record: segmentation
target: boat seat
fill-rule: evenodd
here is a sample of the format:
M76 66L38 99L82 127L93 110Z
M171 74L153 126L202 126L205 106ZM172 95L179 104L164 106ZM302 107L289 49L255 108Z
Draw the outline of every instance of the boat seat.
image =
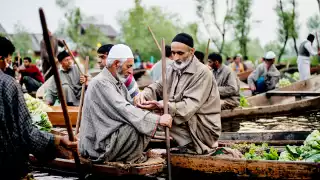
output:
M268 98L269 98L273 96L295 96L296 100L302 100L300 99L304 96L320 96L320 92L308 91L269 91L271 92L266 92L267 99Z

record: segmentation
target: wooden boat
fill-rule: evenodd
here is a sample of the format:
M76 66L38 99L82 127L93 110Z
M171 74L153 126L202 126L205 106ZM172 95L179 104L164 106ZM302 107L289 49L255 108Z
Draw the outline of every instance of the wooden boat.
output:
M320 169L320 163L292 162L271 161L234 159L218 157L202 156L187 155L171 154L171 162L173 169L172 171L175 178L173 179L194 179L195 177L203 179L212 179L212 176L224 177L228 179L233 177L254 178L270 178L274 179L281 178L296 178L311 179L319 177ZM238 143L260 143L265 142L274 147L280 149L287 144L294 145L301 145L306 138L311 133L308 131L296 131L294 132L261 132L239 133L222 133L219 142L219 146L222 147L229 146ZM106 165L94 165L91 167L83 164L84 171L92 173L112 174L115 175L136 174L143 175L161 172L160 165L132 167L132 169L128 171L124 171L121 169ZM54 169L75 172L76 170L72 159L58 159L46 165L37 164L34 158L31 158L33 165L52 168Z
M264 178L271 179L320 179L320 163L298 162L288 162L264 160L255 160L235 159L219 157L192 155L171 154L171 163L173 168L172 172L182 179L192 179L196 178L201 179L213 179L213 177L222 177L226 179L253 178L252 179ZM300 145L310 132L269 132L267 133L231 133L220 136L223 138L229 139L229 144L239 143L239 139L241 143L246 141L250 143L253 141L260 142L265 142L280 150L287 144L296 145ZM273 145L272 142L278 142ZM286 138L291 140L285 140Z
M251 73L253 70L251 70L241 73L239 73L238 76L239 80L242 81L246 82L248 77Z
M139 164L133 164L127 165L129 164L115 163L117 162L102 164L91 164L87 161L81 158L81 171L87 174L104 175L113 176L136 175L151 175L156 174L163 171L165 161L161 158L154 158L153 160L145 163ZM32 166L44 168L44 167L52 169L59 171L70 172L77 172L77 170L73 159L69 159L57 158L51 162L44 164L37 161L35 157L31 156L29 157Z
M261 94L247 98L247 99L251 107L243 108L236 108L232 110L222 110L221 117L223 121L247 118L245 119L256 118L265 118L277 116L287 116L311 112L311 111L315 111L320 109L320 98L316 91L320 88L320 76L316 76L304 81L295 82L289 86L281 88ZM311 98L301 100L297 100L296 95L292 91L297 91L297 94L310 92L311 96L313 92L316 95Z

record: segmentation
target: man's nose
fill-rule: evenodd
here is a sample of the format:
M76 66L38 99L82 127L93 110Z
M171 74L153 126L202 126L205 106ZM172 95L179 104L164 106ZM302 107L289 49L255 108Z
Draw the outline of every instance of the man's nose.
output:
M130 75L133 74L133 68L130 68L128 71L128 72Z

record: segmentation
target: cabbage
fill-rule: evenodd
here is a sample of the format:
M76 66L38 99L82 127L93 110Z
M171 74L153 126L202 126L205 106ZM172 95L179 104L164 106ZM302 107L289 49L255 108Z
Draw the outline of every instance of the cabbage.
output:
M32 120L32 124L36 126L39 130L50 132L52 127L52 125L50 121L46 112L48 111L52 111L52 109L42 101L38 99L33 98L33 97L26 93L24 94L24 98L26 102L27 107L30 113Z

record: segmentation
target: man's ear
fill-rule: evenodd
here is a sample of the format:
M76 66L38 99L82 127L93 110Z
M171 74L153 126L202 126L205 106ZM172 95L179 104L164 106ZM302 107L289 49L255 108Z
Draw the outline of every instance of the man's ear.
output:
M194 56L195 50L195 48L191 48L190 51Z
M114 63L115 67L118 68L120 67L120 61L119 60L115 60Z

